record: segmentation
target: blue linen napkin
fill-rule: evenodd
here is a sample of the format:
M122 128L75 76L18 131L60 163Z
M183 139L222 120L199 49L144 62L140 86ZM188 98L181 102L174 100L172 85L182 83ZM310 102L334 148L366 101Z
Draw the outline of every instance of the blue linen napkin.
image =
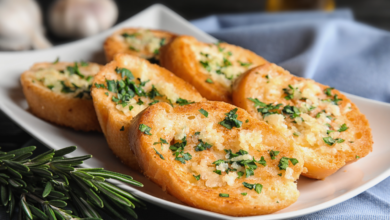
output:
M298 76L313 79L321 83L334 87L339 90L367 98L390 102L390 33L354 21L350 10L337 10L331 13L321 12L262 13L226 15L215 15L191 21L194 25L220 40L252 50L266 59L279 65ZM301 220L311 219L390 219L390 177L376 186L347 201L332 207L297 219Z

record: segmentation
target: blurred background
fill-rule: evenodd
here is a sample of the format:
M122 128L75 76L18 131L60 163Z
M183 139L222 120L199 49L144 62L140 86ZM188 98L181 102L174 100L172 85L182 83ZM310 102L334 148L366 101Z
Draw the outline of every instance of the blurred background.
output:
M185 18L189 20L198 18L213 14L224 14L252 12L268 12L273 13L283 11L312 10L321 10L330 11L341 8L349 8L352 10L356 20L386 30L390 30L390 0L238 0L159 0L161 1L151 0L134 1L128 0L35 0L38 5L38 12L33 12L29 9L25 9L33 14L31 16L41 17L42 22L38 21L37 23L43 23L43 29L45 34L41 36L39 33L33 33L35 42L29 43L27 37L19 39L18 35L22 35L22 31L8 30L7 27L12 23L12 19L2 19L2 16L19 20L18 13L11 13L9 8L22 7L29 8L28 2L35 1L33 0L0 0L0 50L24 50L34 48L43 48L68 42L87 36L92 35L106 29L115 24L123 21L149 6L155 3L160 3L165 5L172 9ZM87 23L78 31L76 25L82 22ZM31 22L30 20L24 23Z

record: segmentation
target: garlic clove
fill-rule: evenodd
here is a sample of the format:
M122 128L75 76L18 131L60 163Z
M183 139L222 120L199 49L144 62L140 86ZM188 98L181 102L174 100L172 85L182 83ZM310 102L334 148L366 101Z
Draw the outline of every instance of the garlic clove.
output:
M111 0L57 0L52 6L49 13L49 25L52 31L57 35L63 37L67 37L78 38L90 36L107 29L115 23L118 15L118 11L115 3Z
M0 0L0 50L27 50L32 48L37 49L41 49L51 47L50 42L45 38L42 23L41 11L35 1L31 0Z

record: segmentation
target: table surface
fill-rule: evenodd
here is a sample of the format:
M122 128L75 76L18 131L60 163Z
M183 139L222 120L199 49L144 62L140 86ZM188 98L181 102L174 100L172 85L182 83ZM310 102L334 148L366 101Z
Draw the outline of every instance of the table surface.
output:
M260 12L265 10L265 0L246 0L242 1L230 0L221 1L217 0L212 1L208 0L166 0L158 1L148 0L138 1L134 4L135 1L121 0L116 0L119 10L119 17L117 23L123 21L152 4L157 3L162 3L169 7L187 19L194 19L212 14L227 13ZM337 0L336 3L337 8L350 8L353 10L356 20L360 21L379 28L390 30L390 0ZM0 145L2 150L5 151L21 147L34 145L38 147L36 153L44 152L47 148L42 144L34 139L0 111ZM173 213L151 204L147 204L148 210L137 210L140 219L149 219L158 217L164 219L186 219ZM72 40L58 38L48 31L48 38L56 44L59 44L71 41ZM45 14L53 1L51 0L36 0L41 6ZM0 217L4 216L4 211L0 207Z

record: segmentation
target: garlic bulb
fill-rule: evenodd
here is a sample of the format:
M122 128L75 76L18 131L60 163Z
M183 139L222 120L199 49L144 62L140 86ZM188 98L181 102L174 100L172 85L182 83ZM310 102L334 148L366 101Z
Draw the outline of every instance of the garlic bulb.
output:
M50 42L45 38L43 29L41 12L38 6L34 0L0 0L0 50L16 50L41 49L51 47Z
M115 3L111 0L57 0L50 9L49 16L49 24L52 31L59 36L64 37L79 38L93 35L109 28L115 23L118 15L118 11Z

